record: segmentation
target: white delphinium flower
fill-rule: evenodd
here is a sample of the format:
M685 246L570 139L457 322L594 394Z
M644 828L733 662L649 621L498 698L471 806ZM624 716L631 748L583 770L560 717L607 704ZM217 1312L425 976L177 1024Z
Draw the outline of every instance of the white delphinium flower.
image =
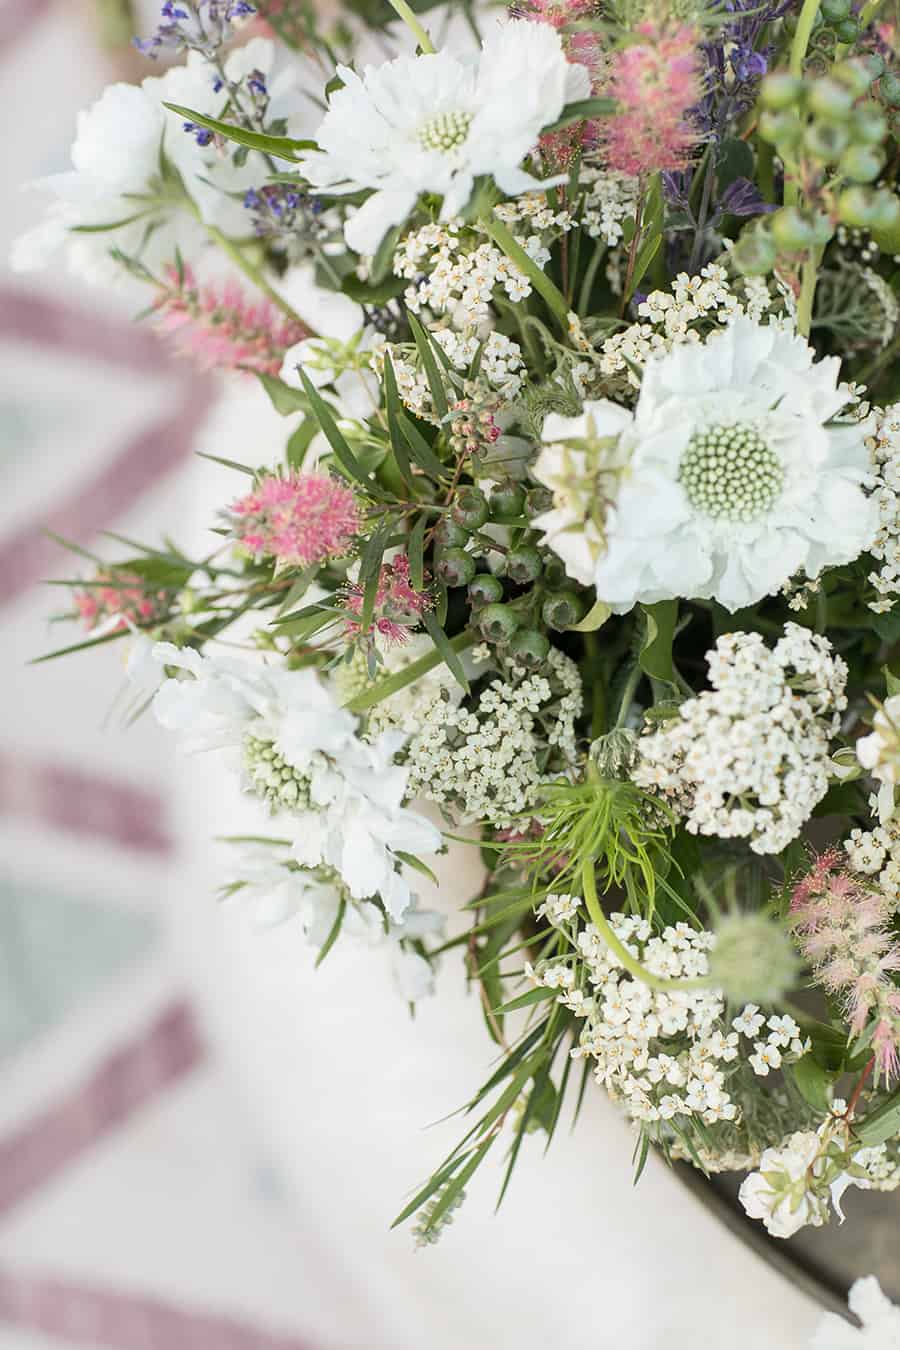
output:
M254 153L243 163L209 145L202 145L184 129L184 118L163 108L163 102L175 102L211 116L219 116L229 96L214 89L214 68L198 52L190 52L186 63L138 85L111 84L93 105L79 114L76 137L71 152L72 170L39 180L34 185L52 197L47 219L16 240L10 257L14 269L24 271L46 266L57 252L64 249L73 272L102 284L125 274L108 256L112 246L154 268L173 261L177 250L194 261L208 242L203 222L238 236L247 232L247 214L242 205L243 192L257 182L264 162ZM258 38L229 56L224 67L229 81L240 82L252 69L267 73L274 63L274 43ZM270 109L282 112L291 111L293 78L287 71L272 82Z
M167 679L154 698L155 715L162 726L185 733L186 746L193 749L232 747L240 750L247 789L266 799L273 810L285 810L298 816L292 843L292 855L301 865L311 869L326 864L336 870L356 900L379 895L392 919L401 918L411 901L411 890L399 867L398 853L433 854L441 845L440 832L423 817L405 808L409 773L393 762L405 739L402 734L387 732L370 743L357 736L357 719L337 704L314 670L291 671L232 659L204 657L194 651L160 643L155 654L159 663L185 671L185 677Z
M869 477L864 425L854 421L842 425L832 420L848 403L848 391L837 384L840 362L832 357L815 363L813 349L800 337L740 317L700 345L683 343L646 366L635 414L621 433L620 452L628 457L628 469L606 514L606 548L597 559L592 578L599 598L619 612L667 598L714 598L731 611L759 602L801 569L813 577L824 567L852 561L872 543L876 511L863 489ZM603 402L586 404L585 415L599 422L622 417L622 408Z
M876 613L884 613L891 610L900 594L900 404L894 404L885 410L875 409L873 428L867 442L876 484L874 498L878 513L878 527L870 551L880 566L867 577L878 593L879 598L871 602L869 607Z
M414 898L400 922L387 918L376 904L356 900L336 874L325 867L312 871L299 867L284 849L272 845L254 844L242 846L234 870L235 881L226 888L226 900L230 903L250 904L253 925L264 929L295 920L299 923L310 946L320 953L337 929L340 938L387 950L393 979L404 1001L414 1003L434 992L434 972L431 964L411 943L444 934L445 917L437 912L417 909Z
M441 220L451 220L468 202L477 176L490 176L507 196L541 187L540 182L519 167L536 145L542 129L557 119L566 103L588 96L591 84L586 68L568 63L558 34L552 28L521 20L498 24L484 41L477 64L446 51L415 57L401 56L378 67L366 67L362 79L345 65L337 68L343 87L331 96L328 111L315 136L320 150L305 154L301 169L313 186L338 195L374 188L373 194L344 227L347 244L361 254L374 254L388 229L406 220L422 192L442 196Z
M581 680L574 661L552 648L546 660L546 673L529 674L521 667L512 667L509 682L498 679L482 690L472 706L456 705L445 695L437 698L423 714L420 728L410 740L407 762L412 790L452 811L463 822L481 821L502 829L512 827L520 815L534 804L539 786L549 777L544 765L550 751L560 768L572 762L575 756L575 722L581 710Z
M861 1328L854 1327L842 1318L832 1313L825 1313L810 1343L811 1350L900 1350L900 1309L885 1296L877 1279L873 1275L857 1280L850 1289L848 1300L849 1309L861 1323Z
M784 637L769 651L759 634L738 633L721 636L707 657L713 688L681 704L676 715L640 740L638 762L631 776L641 788L662 792L683 815L689 832L728 838L747 838L754 853L780 852L797 835L828 788L829 737L837 731L840 711L845 707L846 665L824 638L787 623Z

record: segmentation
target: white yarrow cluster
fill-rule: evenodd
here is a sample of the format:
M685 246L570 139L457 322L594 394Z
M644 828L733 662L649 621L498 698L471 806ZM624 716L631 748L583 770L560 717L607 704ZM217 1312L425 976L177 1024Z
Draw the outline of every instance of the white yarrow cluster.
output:
M603 241L609 249L615 247L623 241L625 222L634 219L640 190L639 180L633 176L611 170L604 170L593 167L583 167L579 176L579 187L585 190L581 217L582 227L589 237Z
M867 442L875 478L874 500L878 511L877 531L869 550L880 566L868 576L879 597L870 603L870 609L877 613L885 613L891 610L900 595L900 404L894 404L884 410L876 410L874 424Z
M413 898L397 854L432 855L442 846L440 832L427 820L403 806L409 794L407 770L393 762L406 737L389 731L370 743L357 736L357 719L338 704L314 670L294 671L222 657L214 659L167 644L158 644L153 653L158 664L184 673L166 680L155 695L154 712L161 726L184 733L186 749L234 748L240 751L246 786L269 803L271 809L291 813L292 857L303 867L314 869L325 865L335 870L355 900L379 896L392 920L402 919Z
M373 353L375 369L383 370L383 356L389 353L393 367L399 396L405 407L424 420L438 422L426 373L417 360L415 350L387 344ZM504 335L492 330L487 336L482 346L479 374L486 384L506 400L514 399L524 383L525 364L519 344ZM431 337L442 349L456 371L463 375L469 369L480 344L480 339L473 334L461 335L451 328L442 328L431 331Z
M507 828L534 805L540 784L547 779L547 762L551 760L560 769L575 760L575 721L582 709L581 682L576 665L560 651L551 648L546 674L528 674L522 667L512 667L509 679L498 679L482 690L473 706L453 706L446 697L437 698L423 715L421 728L411 739L407 759L411 789L447 809L463 822L482 821L498 828Z
M683 815L689 832L728 838L747 838L754 853L778 853L795 838L828 788L829 740L839 726L839 713L845 706L846 664L833 653L827 640L790 622L773 649L768 649L758 633L738 633L722 636L707 657L713 689L683 703L672 720L641 738L633 779L639 786L662 793Z

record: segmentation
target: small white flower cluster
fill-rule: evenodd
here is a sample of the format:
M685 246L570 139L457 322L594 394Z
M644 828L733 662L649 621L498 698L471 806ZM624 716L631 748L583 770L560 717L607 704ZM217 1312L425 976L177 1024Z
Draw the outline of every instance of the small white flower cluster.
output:
M407 408L421 419L438 423L426 374L418 362L414 351L400 346L386 345L373 351L373 362L380 376L383 371L383 358L386 351L391 357L400 399ZM522 388L525 366L520 346L504 335L492 330L483 342L479 374L485 383L505 400L513 400ZM456 370L462 374L469 369L481 342L475 335L461 335L449 328L432 330L431 336L440 346Z
M334 870L324 867L312 871L298 867L285 849L271 844L243 844L233 875L236 879L225 889L225 899L249 905L253 926L263 930L287 922L298 922L308 943L320 953L337 929L341 938L386 950L394 983L404 1000L413 1003L434 993L434 972L431 964L413 944L444 935L445 918L435 911L419 910L413 901L400 922L387 921L378 904L356 901Z
M526 973L541 987L560 990L559 1001L587 1022L572 1057L596 1060L595 1076L615 1100L623 1101L630 1117L647 1123L696 1116L706 1124L736 1119L739 1110L726 1089L725 1066L739 1057L739 1034L724 1027L725 1002L721 992L711 988L656 990L627 974L594 925L588 923L577 939L583 975L571 960L554 961L536 969L526 964ZM609 920L617 937L651 974L672 980L702 978L708 974L708 953L715 941L714 935L679 922L656 936L646 919L614 913ZM556 897L551 911L563 912L562 897Z
M733 1030L753 1041L754 1053L746 1060L757 1076L765 1077L782 1066L785 1050L798 1059L809 1050L811 1042L802 1040L798 1024L789 1015L770 1015L767 1020L756 1004L748 1004L731 1023ZM764 1041L760 1036L764 1026L769 1033Z
M579 897L568 894L558 894L552 893L547 895L536 911L537 917L545 917L552 926L559 928L575 919L580 911L581 901Z
M741 279L742 294L736 291L724 267L711 262L694 277L682 272L674 279L671 291L653 291L638 307L640 321L606 339L600 349L598 367L610 390L625 393L640 389L640 372L652 357L662 355L681 342L700 343L713 325L725 325L741 314L758 322L774 303L765 280L758 277Z
M625 221L634 220L639 192L639 179L616 171L586 167L581 170L578 184L586 189L583 201L581 220L582 227L590 238L600 239L610 248L616 247L623 239Z
M474 231L461 232L464 228L461 222L455 221L447 225L429 224L413 232L402 240L395 253L393 266L394 274L412 282L404 294L405 305L416 315L424 309L437 316L448 315L455 328L462 330L477 327L489 319L489 307L495 291L501 289L511 301L516 302L528 296L532 288L526 276L491 242L485 240L467 248L466 241L477 237ZM528 254L542 267L551 256L537 235L519 241Z
M773 650L768 649L759 634L740 632L719 637L715 650L707 654L713 688L682 704L675 718L640 739L638 763L631 776L639 786L660 792L684 813L689 832L728 838L748 838L753 852L778 853L797 836L828 788L829 737L838 729L840 711L847 705L844 690L848 668L825 639L789 622Z
M852 870L860 876L875 878L880 889L889 895L900 896L900 819L894 818L868 832L856 826L842 843Z
M474 705L453 707L447 696L437 698L423 714L421 728L410 741L406 763L410 772L410 789L445 807L463 822L479 820L506 829L534 803L539 785L546 780L550 762L562 768L575 760L575 723L582 707L581 680L575 663L556 649L551 649L545 674L529 674L521 667L513 666L507 679L496 679L481 692Z
M890 284L878 273L869 267L861 268L861 279L874 298L883 315L883 322L879 340L880 347L884 348L891 341L900 318L900 306Z
M876 486L874 496L878 509L878 527L875 539L869 550L881 566L867 577L880 596L868 606L876 613L885 613L891 610L900 595L900 404L895 404L884 410L875 409L875 424L867 443L870 451Z
M848 1187L889 1190L900 1184L900 1170L889 1156L885 1144L854 1150L846 1102L835 1098L829 1114L816 1130L795 1131L778 1147L766 1149L761 1156L759 1170L749 1174L741 1185L739 1197L749 1217L761 1220L772 1237L788 1238L805 1226L820 1227L828 1221L832 1207L842 1220L841 1198Z
M553 211L544 192L533 192L494 206L493 214L513 232L516 225L521 224L541 234L555 234L561 232L567 232L574 227L575 221L568 210Z

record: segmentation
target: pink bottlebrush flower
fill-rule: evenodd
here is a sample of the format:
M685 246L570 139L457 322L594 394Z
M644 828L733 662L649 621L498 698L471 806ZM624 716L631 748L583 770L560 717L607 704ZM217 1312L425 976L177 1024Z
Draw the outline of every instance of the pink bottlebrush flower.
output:
M599 14L600 7L596 0L523 0L510 5L511 17L549 25L559 32L566 57L570 63L584 66L589 71L592 93L597 93L600 84L603 59L603 52L598 35L591 31L567 32L573 22ZM595 147L598 140L599 122L587 120L540 138L541 155L547 165L555 171L566 168L578 150Z
M372 623L364 630L360 621L364 603L364 587L357 583L351 583L345 591L343 602L350 615L345 621L345 631L353 640L361 637L371 639L378 635L391 645L403 645L408 639L410 629L416 626L424 612L431 607L432 599L426 590L418 591L411 584L409 559L404 555L399 555L390 563L382 565L376 592Z
M325 473L302 473L295 471L285 476L270 474L260 479L250 493L232 504L228 513L235 536L255 557L270 556L287 566L307 566L345 555L359 532L361 521L360 509L352 491L337 479Z
M154 302L158 331L175 336L178 351L193 356L204 368L247 369L278 376L286 350L311 335L304 324L286 319L268 298L253 300L247 298L240 284L234 279L198 285L191 267L166 268L166 283Z
M637 177L659 171L677 171L685 166L699 138L687 115L702 96L701 66L698 54L699 35L688 25L670 31L646 22L636 29L643 40L616 53L606 91L619 103L619 112L604 123L603 131L608 167Z
M891 977L900 967L900 946L895 942L891 927L893 903L883 892L853 877L848 871L846 858L838 849L831 849L817 859L809 873L794 888L790 905L792 920L803 950L822 986L832 993L842 997L851 1035L859 1036L872 1021L876 1021L872 1042L876 1072L889 1082L900 1071L900 993Z
M146 625L164 614L166 597L164 592L152 593L147 590L142 579L131 573L116 570L102 571L96 573L91 585L82 591L74 591L73 598L79 617L88 631L92 631L106 621L110 621L110 631L116 631L134 625Z

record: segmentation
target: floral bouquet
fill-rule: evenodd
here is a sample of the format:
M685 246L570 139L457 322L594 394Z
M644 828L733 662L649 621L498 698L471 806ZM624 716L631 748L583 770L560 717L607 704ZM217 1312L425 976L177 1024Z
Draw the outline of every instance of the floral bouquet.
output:
M15 248L15 263L33 267L61 248L79 274L142 293L146 318L187 357L262 386L285 425L283 459L259 467L249 446L216 445L236 482L229 500L211 504L207 551L131 545L67 583L86 634L64 651L122 642L135 714L147 709L190 748L226 750L245 790L270 808L272 835L236 841L226 896L302 925L321 962L338 941L389 942L403 998L428 996L438 961L463 963L497 1053L497 1069L471 1098L466 1135L401 1212L423 1242L435 1241L491 1149L506 1153L505 1188L527 1132L553 1133L597 1081L633 1121L637 1174L652 1147L707 1172L742 1171L742 1205L776 1237L828 1221L847 1187L890 1189L900 1184L900 428L898 345L900 33L892 0L527 0L507 14L465 0L435 8L361 0L325 18L301 0L166 0L157 31L137 44L156 67L140 86L114 85L80 118L70 172L45 181L50 212ZM453 924L416 903L435 856L448 848L480 850L484 881L476 894L445 895Z

